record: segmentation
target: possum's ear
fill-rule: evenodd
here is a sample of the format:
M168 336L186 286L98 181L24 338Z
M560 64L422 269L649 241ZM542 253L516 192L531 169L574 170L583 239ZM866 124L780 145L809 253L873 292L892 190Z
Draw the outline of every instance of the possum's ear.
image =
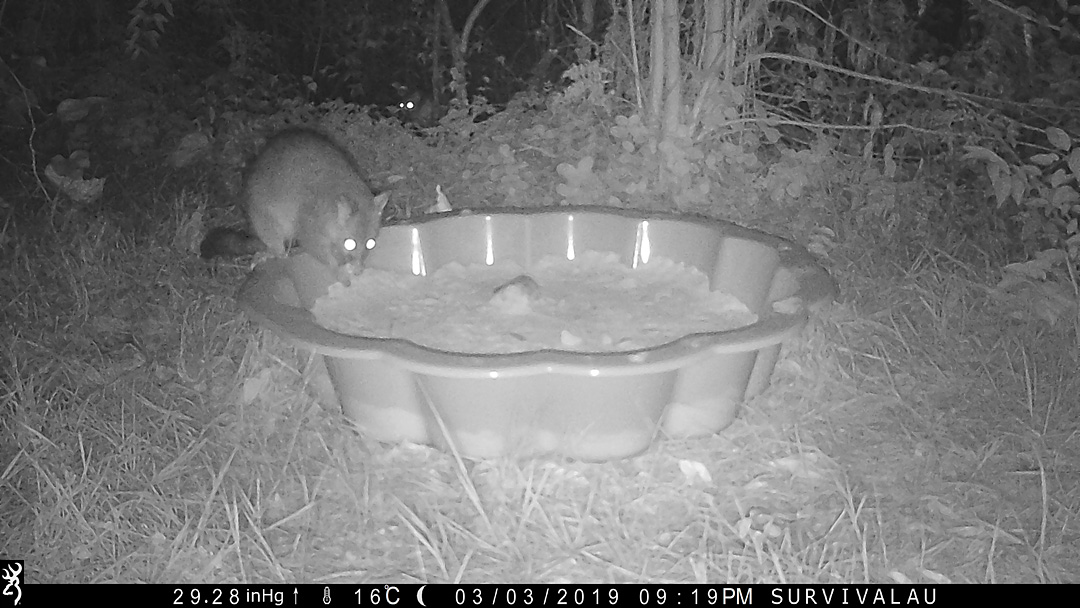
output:
M384 192L374 197L374 202L376 207L378 211L378 215L381 215L383 210L387 204L390 192Z

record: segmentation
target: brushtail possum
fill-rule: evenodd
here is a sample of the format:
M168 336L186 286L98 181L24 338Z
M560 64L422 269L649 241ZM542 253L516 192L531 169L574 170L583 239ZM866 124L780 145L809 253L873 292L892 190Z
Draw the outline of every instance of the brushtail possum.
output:
M274 254L283 256L292 244L329 266L339 268L351 263L359 264L374 245L381 223L381 215L389 194L374 195L352 156L327 136L309 129L292 128L278 133L270 138L245 173L242 201L250 223L251 234L231 229L215 229L208 234L201 247L203 257L249 254L262 248L259 243L252 243L252 235Z

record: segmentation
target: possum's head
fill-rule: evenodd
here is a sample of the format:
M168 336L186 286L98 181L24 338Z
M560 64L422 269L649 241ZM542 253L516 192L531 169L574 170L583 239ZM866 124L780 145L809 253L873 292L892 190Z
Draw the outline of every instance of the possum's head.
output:
M390 193L383 193L355 207L344 198L338 201L337 216L329 233L328 252L332 260L323 260L337 266L349 264L361 266L369 251L375 247L377 235L381 226L381 215Z
M403 123L410 124L423 128L428 128L438 125L440 120L445 113L445 109L430 95L414 91L409 92L403 88L400 92L401 98L398 104L397 115Z

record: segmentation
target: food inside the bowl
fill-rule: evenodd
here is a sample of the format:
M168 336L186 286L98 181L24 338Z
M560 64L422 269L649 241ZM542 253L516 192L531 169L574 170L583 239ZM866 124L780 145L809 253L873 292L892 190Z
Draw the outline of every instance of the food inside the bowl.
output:
M425 278L368 268L348 286L332 285L328 294L317 301L312 310L318 322L329 329L348 335L403 339L440 350L470 353L508 353L547 349L593 352L628 351L657 346L691 334L730 330L757 322L757 316L735 297L709 288L708 278L695 268L659 257L638 268L629 268L612 253L585 252L572 261L550 255L526 270L515 264L476 265L447 264Z
M497 311L505 314L516 315L525 315L532 312L530 303L540 297L540 286L532 277L526 274L521 274L505 282L494 289L494 296L488 301Z

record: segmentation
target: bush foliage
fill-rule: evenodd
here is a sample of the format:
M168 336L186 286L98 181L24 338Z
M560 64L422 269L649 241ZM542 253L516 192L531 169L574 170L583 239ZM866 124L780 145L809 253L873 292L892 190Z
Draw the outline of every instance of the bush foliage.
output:
M950 0L859 2L852 0L742 0L599 4L582 0L570 14L551 12L540 4L481 11L467 49L466 102L445 103L451 91L433 91L448 111L426 140L454 153L468 148L458 177L464 182L483 174L499 186L484 197L508 204L581 203L668 208L741 218L769 207L815 208L834 223L902 238L930 232L984 238L1015 257L1055 246L1075 249L1078 216L1078 62L1077 9L1067 3L1032 0L993 3ZM171 148L193 131L221 144L210 159L240 163L221 147L259 126L313 118L344 108L382 117L400 88L453 81L446 36L433 26L439 2L359 3L333 0L301 6L289 1L213 0L182 4L169 0L27 0L9 2L0 17L0 53L7 67L2 82L8 131L5 168L32 191L32 170L57 154L91 149L89 174L100 176L125 151L131 163L161 159L146 152ZM650 46L652 14L659 6L675 6L677 43L662 75ZM677 122L661 127L660 107L649 106L651 80L665 75L682 86ZM104 98L103 111L70 122L56 112L62 100ZM474 4L447 3L451 25L459 32ZM507 115L487 126L480 121L509 108Z

